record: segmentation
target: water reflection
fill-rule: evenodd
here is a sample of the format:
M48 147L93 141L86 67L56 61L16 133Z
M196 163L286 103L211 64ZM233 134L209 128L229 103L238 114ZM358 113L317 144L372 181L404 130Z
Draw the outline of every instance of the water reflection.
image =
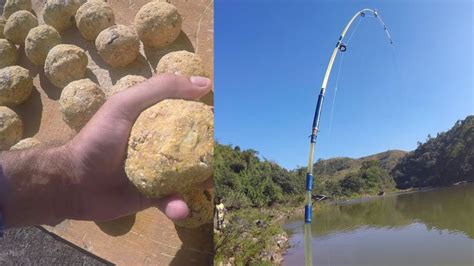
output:
M474 240L474 185L466 185L459 187L454 187L437 189L423 192L412 193L395 196L390 196L383 199L375 199L360 203L329 206L317 212L314 217L314 222L312 226L314 236L319 237L338 232L355 230L363 227L374 228L399 229L416 222L425 224L429 230L446 230L456 233L462 232ZM300 225L294 224L295 228Z
M318 265L436 265L474 265L474 184L452 187L379 198L359 203L332 205L317 211L313 218L312 232L313 236L313 253ZM300 218L294 222L289 223L284 227L292 235L290 241L292 246L285 258L285 265L297 265L304 262L302 230L303 226Z

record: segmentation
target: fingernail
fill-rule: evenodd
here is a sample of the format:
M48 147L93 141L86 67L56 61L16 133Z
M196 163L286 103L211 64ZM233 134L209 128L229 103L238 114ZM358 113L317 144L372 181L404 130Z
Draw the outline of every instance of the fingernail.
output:
M207 78L199 76L194 76L190 77L190 82L199 87L209 87L211 80Z

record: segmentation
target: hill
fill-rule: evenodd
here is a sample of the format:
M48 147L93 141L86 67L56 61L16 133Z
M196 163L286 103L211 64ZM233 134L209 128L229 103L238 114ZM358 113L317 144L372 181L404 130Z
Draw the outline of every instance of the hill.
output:
M352 158L344 157L338 157L325 160L318 160L314 165L314 175L319 177L328 178L332 179L339 180L345 177L349 173L358 171L362 166L364 162L372 161L376 160L380 162L380 167L385 170L389 172L395 167L400 160L402 158L408 153L400 150L389 150L384 152L356 159Z
M459 121L447 132L440 133L433 139L430 135L425 143L419 143L417 149L411 152L407 152L399 150L391 150L356 159L343 157L320 160L314 164L314 174L315 178L314 189L315 193L328 195L330 198L355 197L365 194L376 194L382 191L391 191L396 187L402 189L413 187L436 186L448 185L461 181L474 181L474 116L468 116L465 120ZM260 159L257 151L251 149L241 150L239 146L215 144L215 180L218 196L223 197L225 204L231 208L258 207L268 206L276 203L301 202L305 186L306 167L300 167L293 170L287 170L274 162Z
M287 170L274 162L260 159L257 151L251 149L241 150L239 146L225 145L215 143L215 180L217 196L221 197L229 208L262 207L278 203L301 202L305 188L306 168L302 167L292 170ZM394 186L393 179L388 174L396 164L407 152L392 150L357 159L347 158L334 158L326 160L320 160L314 164L315 184L315 193L326 194L334 198L377 193L382 190L391 190Z
M403 189L413 187L440 186L450 185L457 182L464 181L474 182L474 116L471 115L462 120L457 121L453 127L446 132L438 133L436 137L431 137L429 134L425 143L419 143L417 149L411 152L401 160L391 172L398 187Z

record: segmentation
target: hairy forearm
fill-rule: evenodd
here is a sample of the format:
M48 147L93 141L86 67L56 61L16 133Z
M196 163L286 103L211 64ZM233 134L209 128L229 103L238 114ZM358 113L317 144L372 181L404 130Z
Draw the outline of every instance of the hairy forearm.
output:
M12 227L42 224L54 224L58 223L67 217L70 210L70 206L73 206L74 193L73 187L75 186L74 173L67 150L64 146L51 148L42 148L14 151L7 151L0 154L0 163L3 170L0 174L1 195L0 196L0 207L3 214L4 221L7 228Z

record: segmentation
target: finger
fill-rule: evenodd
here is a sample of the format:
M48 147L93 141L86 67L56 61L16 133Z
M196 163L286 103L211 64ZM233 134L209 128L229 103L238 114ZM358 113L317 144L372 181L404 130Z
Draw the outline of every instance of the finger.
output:
M168 218L174 221L181 220L187 217L189 213L189 209L188 206L180 196L176 195L172 196L170 196L166 198L156 199L153 201L155 202L155 206L159 208Z
M198 99L208 93L211 87L211 83L210 79L203 77L194 77L188 78L184 76L169 74L162 74L153 77L113 96L110 100L115 102L114 106L118 106L132 117L138 116L143 110L160 101L167 98L179 98L193 100Z
M96 197L93 202L98 202L100 206L96 205L93 209L100 210L93 213L88 213L87 220L108 220L138 212L151 207L156 207L162 211L169 219L175 221L183 219L187 217L189 213L188 205L185 202L180 196L174 195L163 198L150 198L145 196L141 193L131 184L121 187L109 193L100 193ZM112 208L109 206L115 206Z
M126 209L128 204L135 205L132 207L130 206L128 207L129 211L132 210L132 213L152 207L156 207L162 211L169 219L173 220L179 220L183 219L187 217L189 213L189 209L183 198L178 195L174 195L163 198L151 198L147 197L142 194L132 185L125 188L122 194L122 199L127 198L127 203L122 204ZM139 202L133 203L133 199L138 199Z

